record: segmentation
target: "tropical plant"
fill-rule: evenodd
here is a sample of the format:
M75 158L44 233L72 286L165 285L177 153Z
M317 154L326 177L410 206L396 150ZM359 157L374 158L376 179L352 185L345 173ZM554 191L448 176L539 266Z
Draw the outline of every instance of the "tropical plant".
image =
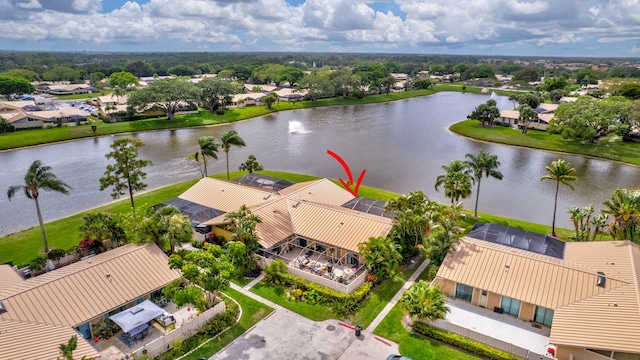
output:
M106 239L112 241L116 246L121 242L126 241L125 230L119 222L118 219L111 214L104 212L89 212L83 216L83 223L79 228L80 233L83 238L95 239L100 242L104 242Z
M432 287L430 284L422 279L415 283L406 291L405 291L400 299L400 304L411 317L425 321L432 321L438 319L444 319L446 315L450 310L446 305L448 299L446 295L442 293L440 289L437 285Z
M611 198L603 202L603 205L607 207L601 211L605 214L611 215L613 218L609 225L609 231L614 239L622 240L626 239L640 244L640 234L638 233L640 221L640 190L615 189Z
M172 269L179 269L184 277L191 282L205 289L206 295L207 306L211 306L215 300L217 292L227 286L229 279L237 272L226 253L220 246L208 243L205 243L202 249L195 251L188 252L184 258L176 254L172 254L169 258L169 264Z
M244 147L246 145L243 139L239 136L235 130L231 130L224 133L221 138L222 147L222 151L226 154L226 159L227 177L228 181L230 179L229 164L229 152L232 146Z
M208 176L207 168L207 164L206 157L208 156L214 159L218 159L217 155L218 149L218 145L215 141L214 137L210 136L203 136L198 139L199 149L194 155L195 160L199 162L199 158L203 158L202 159L204 166L204 170L203 177Z
M183 243L191 241L194 232L193 225L188 217L180 213L177 213L163 219L167 223L162 225L167 229L162 235L162 241L169 244L171 253L174 253L177 246L181 246Z
M69 192L70 186L58 179L49 166L44 166L40 160L35 160L29 168L24 178L24 184L12 186L8 188L7 193L8 199L11 200L19 190L23 190L26 197L35 201L37 215L44 244L44 252L48 253L49 249L47 240L39 202L40 191L52 191L61 193L67 195Z
M390 239L389 237L371 237L369 241L358 244L358 250L362 259L369 271L377 276L379 280L391 277L399 270L402 259L401 251L401 247Z
M228 240L232 242L242 242L245 246L245 252L243 266L245 273L251 272L255 270L257 266L253 254L259 247L259 238L256 231L256 228L259 223L262 223L262 219L257 215L253 213L244 204L237 212L230 212L225 215L225 220L229 222L228 229L233 233Z
M459 240L464 231L464 229L457 225L457 217L454 215L460 207L459 204L452 204L451 210L448 214L443 210L443 215L439 219L438 225L434 227L428 237L425 238L424 245L426 254L433 264L439 265L442 263L447 253L455 248L455 245Z
M61 353L65 360L73 360L73 353L77 348L77 339L78 341L77 335L73 335L68 341L66 344L61 344L59 345L59 349ZM86 359L86 356L84 356L80 359L82 360Z
M579 207L568 207L568 213L570 214L570 218L574 224L575 232L574 236L576 241L590 241L591 226L595 225L592 220L592 216L595 210L593 204L590 204L589 206L581 208ZM598 229L596 228L593 238L595 239Z
M154 164L149 160L143 160L138 158L138 148L144 146L142 140L127 137L123 137L115 140L110 146L113 150L105 155L107 159L114 158L115 164L108 164L104 177L100 178L100 189L101 191L109 187L113 187L111 195L115 200L128 192L130 197L131 207L135 207L134 202L133 193L144 190L148 185L141 181L146 178L146 173L141 169L147 166Z
M503 177L502 173L496 170L500 165L497 155L490 154L484 150L480 150L477 156L470 154L466 154L467 161L466 162L472 172L477 184L476 199L474 210L474 217L478 217L478 213L477 213L480 189L481 181L483 176L496 178L500 181Z
M552 162L550 166L546 166L546 170L548 174L541 177L541 180L551 180L556 182L555 196L554 201L554 208L552 226L552 235L556 237L555 229L555 225L558 193L560 184L566 185L572 190L575 188L569 183L579 180L576 176L570 175L577 171L570 164L561 159Z
M270 109L273 105L278 103L279 98L278 98L277 94L273 93L271 93L264 96L263 96L261 101Z
M252 173L255 171L259 171L263 170L263 168L258 162L255 156L253 155L249 155L247 161L240 166L238 170L245 171L249 171L247 172Z
M459 201L460 198L465 198L470 196L472 184L475 180L471 175L472 170L471 170L466 162L458 160L454 160L448 165L446 164L441 166L447 173L438 176L435 183L435 188L437 192L440 186L443 186L445 191L445 196L451 198L451 203L453 204Z
M193 235L193 227L189 218L181 213L176 207L168 205L157 209L149 209L145 215L139 221L136 235L136 241L140 243L154 243L164 249L167 244L173 254L175 247L185 242L189 242Z
M522 124L522 134L526 135L528 130L529 123L538 119L538 113L530 107L525 104L519 107L519 115L518 120L519 124Z

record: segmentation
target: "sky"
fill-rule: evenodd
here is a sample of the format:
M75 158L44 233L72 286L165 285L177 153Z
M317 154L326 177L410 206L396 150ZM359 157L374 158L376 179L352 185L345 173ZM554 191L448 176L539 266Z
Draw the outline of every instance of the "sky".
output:
M49 51L147 51L310 52L448 54L603 57L640 57L640 0L309 0L0 0L0 50Z

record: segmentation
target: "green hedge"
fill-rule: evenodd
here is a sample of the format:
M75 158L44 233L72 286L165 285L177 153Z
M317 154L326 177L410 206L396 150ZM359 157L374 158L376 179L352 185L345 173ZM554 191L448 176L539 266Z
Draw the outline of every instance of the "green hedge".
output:
M415 321L412 326L413 330L420 334L424 335L471 352L482 357L497 360L518 360L522 358L503 351L459 335L434 327L423 322Z
M323 302L332 308L341 315L347 315L357 310L362 300L370 293L372 286L371 282L366 282L360 287L350 294L343 293L291 274L282 270L281 260L274 260L265 270L265 279L277 285L283 285L302 290L304 292L313 292L322 297ZM318 303L317 299L313 300Z

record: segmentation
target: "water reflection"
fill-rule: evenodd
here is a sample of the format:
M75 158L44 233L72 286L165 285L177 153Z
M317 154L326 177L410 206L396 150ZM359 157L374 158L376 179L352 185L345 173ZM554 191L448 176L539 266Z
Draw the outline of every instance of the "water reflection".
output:
M306 109L270 114L256 119L213 127L151 132L134 135L146 143L139 156L153 160L154 166L147 169L149 189L200 176L198 169L186 158L197 150L197 138L208 135L218 138L226 131L236 130L249 146L242 148L233 148L229 156L231 170L235 170L252 153L265 168L304 173L331 178L345 177L342 167L325 152L328 148L345 159L355 173L368 169L363 184L402 193L420 189L437 201L448 202L444 195L433 188L435 178L442 172L441 165L483 149L499 156L503 181L483 180L479 210L540 223L551 223L554 188L551 183L541 182L545 166L560 157L572 163L579 178L575 191L565 188L561 189L558 201L558 226L571 227L565 207L595 204L598 208L616 187L637 188L640 170L635 167L594 159L538 151L469 140L452 133L447 129L450 124L466 117L474 107L488 99L487 95L452 93L439 93L428 97L404 100L391 103ZM63 217L112 201L108 191L99 192L99 180L108 162L104 157L115 137L111 136L0 153L0 236L37 224L33 203L21 194L11 203L6 200L5 189L10 185L19 184L32 160L40 159L74 189L69 196L46 192L41 196L43 214L46 220ZM225 171L225 159L222 153L219 159L208 164L210 174ZM289 123L298 121L310 133L290 134ZM511 109L514 105L505 97L498 96L496 100L500 109ZM465 201L466 208L473 208L474 195Z

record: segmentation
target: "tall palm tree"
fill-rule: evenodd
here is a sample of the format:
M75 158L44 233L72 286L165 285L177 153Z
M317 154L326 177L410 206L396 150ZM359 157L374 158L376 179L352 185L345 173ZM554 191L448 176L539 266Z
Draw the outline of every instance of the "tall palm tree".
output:
M196 161L199 161L199 157L203 157L202 158L204 165L204 171L203 178L208 176L207 168L207 164L206 157L209 156L217 160L218 145L215 141L214 137L210 136L203 136L198 139L199 146L199 150L194 155Z
M552 227L552 235L556 237L555 229L555 225L558 193L560 184L567 185L570 189L574 190L574 187L569 183L579 180L576 176L570 175L577 171L570 164L561 159L552 162L550 166L546 166L546 170L548 174L541 177L541 180L552 180L556 182L556 186Z
M222 151L226 153L226 160L227 176L228 180L230 179L229 170L229 157L228 159L230 149L234 145L240 147L247 146L242 138L238 136L237 132L234 130L230 130L222 135L221 139L222 145Z
M476 199L474 211L474 217L478 217L477 211L481 181L483 176L495 178L499 180L503 179L503 174L496 170L500 165L497 155L490 154L484 150L480 150L477 156L470 154L466 154L467 161L466 162L472 171L477 184Z
M24 178L24 184L9 187L7 194L10 201L18 190L23 190L27 198L34 200L36 207L39 223L44 243L44 252L47 253L49 252L48 244L39 203L40 190L53 191L67 195L71 187L57 178L51 171L51 167L43 165L40 160L36 160L31 165Z
M449 165L445 164L441 166L447 173L438 176L435 185L436 192L440 186L443 186L445 190L445 196L451 198L451 203L453 204L461 198L466 198L471 193L471 183L476 180L471 175L472 170L471 170L466 162L459 160L453 160Z

